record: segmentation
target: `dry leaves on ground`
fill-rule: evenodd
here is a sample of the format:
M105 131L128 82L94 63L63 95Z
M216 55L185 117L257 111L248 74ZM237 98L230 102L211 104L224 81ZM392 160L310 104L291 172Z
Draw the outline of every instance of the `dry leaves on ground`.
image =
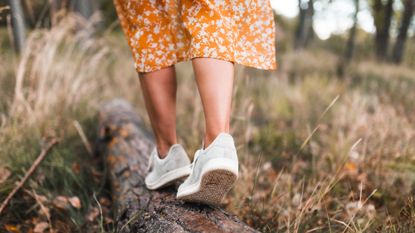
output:
M44 233L49 226L50 225L46 222L40 222L36 224L33 230L34 233Z
M0 168L0 184L1 184L7 180L11 174L11 173L7 168L1 167Z
M79 198L75 196L73 197L72 197L68 199L70 203L74 208L79 209L81 208L81 203Z
M62 196L57 196L52 202L55 207L61 209L66 209L70 206L69 205L77 209L80 209L81 207L81 203L80 199L76 196L72 197Z
M100 212L98 208L96 207L92 207L94 208L91 208L89 212L86 216L86 219L90 222L92 222L99 216Z

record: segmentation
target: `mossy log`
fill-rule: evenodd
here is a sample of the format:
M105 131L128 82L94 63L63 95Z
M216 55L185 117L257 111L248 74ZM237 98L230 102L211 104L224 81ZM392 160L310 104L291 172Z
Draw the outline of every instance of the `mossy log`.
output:
M144 181L149 155L154 145L154 140L133 108L127 101L116 99L102 105L99 110L97 153L105 159L112 191L112 197L114 205L114 213L117 232L205 232L257 232L234 216L217 207L211 207L204 205L184 203L175 199L176 187L171 187L156 191L150 191L145 188Z

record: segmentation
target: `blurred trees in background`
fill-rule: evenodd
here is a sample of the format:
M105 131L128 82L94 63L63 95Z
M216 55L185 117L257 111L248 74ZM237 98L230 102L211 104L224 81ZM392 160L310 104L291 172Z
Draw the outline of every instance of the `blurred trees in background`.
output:
M353 17L353 24L350 30L345 51L344 57L344 61L347 65L350 62L353 57L355 49L356 43L357 32L358 26L358 16L360 9L360 0L354 0L355 11Z
M297 49L301 49L306 48L311 39L313 38L314 34L313 26L314 8L314 0L310 0L306 1L302 0L298 0L299 13L298 17L298 21L295 33L295 37L294 48Z
M409 29L413 20L415 0L401 0L401 4L403 5L403 9L398 13L401 13L401 18L400 22L395 23L399 28L397 29L398 33L396 37L395 44L392 51L391 55L389 57L389 48L391 33L391 28L395 14L397 13L394 8L395 0L373 0L372 6L372 10L374 19L374 23L376 28L375 39L375 53L378 60L383 61L388 60L392 61L396 63L401 63L404 53L404 49L406 45Z
M415 0L350 0L356 8L352 18L353 23L347 36L344 40L345 45L343 59L345 65L353 58L356 45L356 40L359 32L358 17L360 10L360 5L365 1L370 5L372 14L374 21L375 32L373 36L374 45L373 52L377 60L386 62L390 61L398 64L402 62L404 56L405 48L408 39L410 28L413 27L415 4ZM339 0L298 0L298 12L297 23L295 29L294 45L293 46L295 50L306 48L314 38L313 19L315 16L316 7L314 5L317 3L324 6ZM393 48L390 50L391 38L396 38ZM401 9L395 9L397 3L402 5Z
M9 10L10 20L5 17L4 14L0 15L0 22L5 26L7 22L12 25L13 39L13 44L16 50L19 52L24 48L25 34L26 28L32 29L35 28L50 27L56 24L60 17L62 17L69 12L74 12L88 20L93 14L99 10L103 2L99 3L101 1L91 0L0 0L0 6L6 5Z
M98 10L105 14L109 12L112 16L110 20L115 20L115 14L111 12L112 2L111 0L0 0L0 6L5 6L10 5L11 2L19 2L23 10L24 16L24 20L26 21L26 25L30 28L49 27L53 25L55 20L58 20L59 16L71 12L75 12L88 19L90 17ZM5 11L0 14L0 25L6 26L7 21L6 14L11 13L11 8L10 11Z
M404 4L404 8L402 18L400 25L399 31L395 44L393 51L392 58L393 62L398 63L402 62L405 47L408 35L408 31L412 21L414 13L415 7L415 0L403 0Z
M387 59L387 53L389 45L390 33L390 29L392 24L393 12L393 8L394 0L374 0L372 5L373 9L374 24L376 29L375 38L375 52L377 59L381 61Z

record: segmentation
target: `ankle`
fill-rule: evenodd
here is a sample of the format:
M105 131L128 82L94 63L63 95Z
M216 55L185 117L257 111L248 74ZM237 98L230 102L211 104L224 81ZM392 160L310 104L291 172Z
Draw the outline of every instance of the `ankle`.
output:
M158 155L160 159L165 159L163 158L167 157L169 151L172 145L176 144L176 142L164 142L160 143L157 143L157 149Z

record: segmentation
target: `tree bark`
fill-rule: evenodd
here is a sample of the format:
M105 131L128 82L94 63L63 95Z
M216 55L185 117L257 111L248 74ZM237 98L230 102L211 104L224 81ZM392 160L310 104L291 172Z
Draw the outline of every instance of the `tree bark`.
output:
M78 13L85 18L88 19L91 17L96 10L97 7L97 3L93 0L72 0L71 3L71 7L73 11Z
M345 63L348 64L351 60L353 58L356 42L357 29L358 21L358 14L360 10L359 3L360 5L360 1L358 0L354 0L355 6L355 12L353 16L353 25L351 29L350 30L346 48L344 58Z
M58 13L62 11L66 12L68 9L70 0L49 0L50 8L50 18L52 26L56 25L58 21Z
M386 60L388 52L390 35L390 29L392 21L393 15L394 10L393 9L394 0L387 0L385 5L382 0L375 0L374 3L373 10L376 30L375 39L375 43L376 55L377 59L382 61Z
M302 49L306 47L311 40L314 32L313 28L314 6L314 0L308 0L307 4L302 0L298 0L299 14L298 22L295 34L295 41L294 48L297 49Z
M308 5L307 13L306 28L306 34L304 39L305 39L303 47L306 48L310 44L313 39L315 34L313 26L315 10L314 7L314 0L309 0Z
M23 12L26 13L26 21L28 22L28 26L32 28L35 27L36 22L35 17L34 11L33 9L32 2L29 0L22 0L22 2Z
M21 0L9 0L10 9L11 9L12 26L14 45L17 52L19 53L23 51L25 45L26 35L26 27L24 19L25 19L21 2Z
M239 220L234 216L218 208L195 204L189 204L176 200L175 196L176 190L171 187L156 191L150 191L145 188L144 181L149 154L154 145L151 135L146 129L131 105L122 100L116 99L101 106L99 110L99 121L97 147L97 152L100 156L104 156L108 169L113 198L117 232L216 232L257 232Z
M295 41L294 48L296 49L300 49L301 45L301 41L303 41L305 24L306 16L306 10L302 5L302 0L298 0L299 15L298 16L298 22L295 35Z
M404 10L400 27L399 31L394 47L392 57L392 61L397 64L401 63L403 58L406 43L408 34L408 30L411 24L415 8L415 0L405 0L404 3Z

